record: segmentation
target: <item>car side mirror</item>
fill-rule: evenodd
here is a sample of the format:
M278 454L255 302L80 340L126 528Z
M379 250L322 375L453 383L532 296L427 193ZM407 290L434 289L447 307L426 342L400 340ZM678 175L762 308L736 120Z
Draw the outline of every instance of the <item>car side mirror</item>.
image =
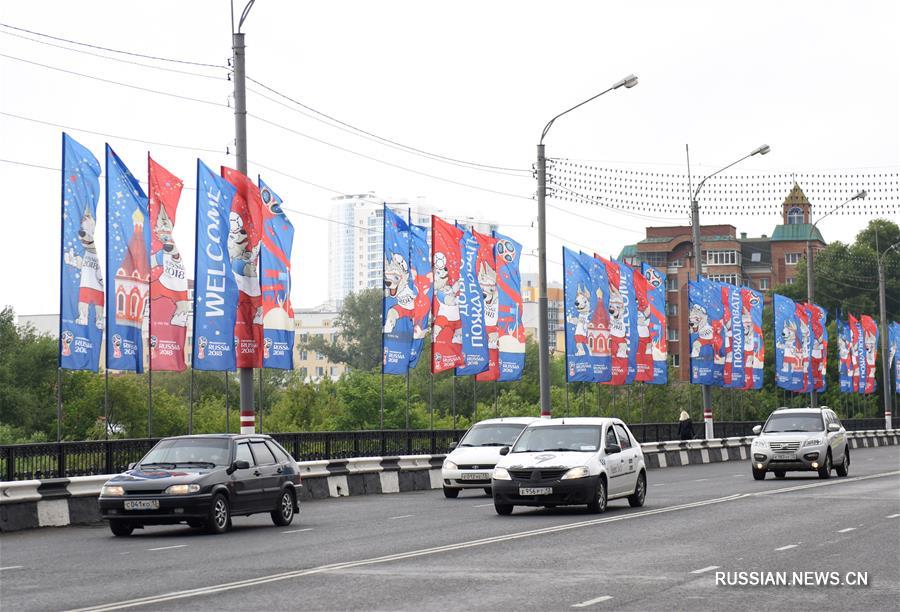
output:
M752 432L757 435L759 435L760 434L762 430L762 426L761 425L757 425L752 428Z
M226 471L229 475L233 474L236 470L243 469L249 469L250 466L248 460L235 460L229 467Z
M616 444L612 444L605 447L605 454L608 455L616 454L621 452L621 447Z
M836 432L840 431L841 426L835 423L829 423L827 427L827 431L830 432Z
M499 451L499 455L503 456L507 455L510 451L510 447L506 446L507 447L502 447Z
M129 470L133 470L137 464L135 463L137 462L130 462L128 465L127 469Z
M458 444L458 442L454 442L456 441L452 442L451 442L448 448L449 452L451 452L457 448Z

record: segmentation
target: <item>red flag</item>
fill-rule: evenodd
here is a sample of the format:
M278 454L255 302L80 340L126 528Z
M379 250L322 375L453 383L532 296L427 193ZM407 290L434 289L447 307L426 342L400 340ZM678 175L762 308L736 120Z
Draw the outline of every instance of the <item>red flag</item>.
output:
M230 216L228 247L234 276L239 290L237 315L235 325L236 367L241 368L262 368L262 307L260 283L258 271L259 263L259 254L263 229L262 210L263 206L260 192L256 183L240 172L223 166L221 170L222 176L236 188L237 192L234 198Z
M595 253L595 257L606 267L610 296L607 306L610 313L616 313L610 320L611 379L601 384L620 385L625 385L629 370L628 355L629 346L628 329L625 320L621 315L626 308L620 285L621 271L617 262L609 260Z
M494 237L477 232L473 228L472 232L478 243L477 266L478 281L481 289L484 301L484 314L485 326L488 338L488 346L489 362L488 369L476 375L476 381L497 381L500 375L499 352L499 329L498 325L500 296L495 251L497 241Z
M877 325L873 319L867 315L862 315L859 320L860 325L863 337L863 344L865 351L865 356L864 363L860 363L860 387L865 394L870 394L875 392L876 385L875 378L875 373L877 354L877 342L878 334Z
M648 293L651 289L649 283L643 274L638 270L633 274L635 294L638 337L637 344L635 381L644 382L653 382L653 357L650 328L651 324L651 311Z
M859 361L860 352L859 348L860 344L860 325L858 319L848 312L848 321L851 332L850 354L852 391L855 392L861 391L860 380L861 366L864 367Z
M185 369L185 355L184 351L187 327L191 312L191 303L188 298L188 281L184 260L173 240L173 233L179 199L183 186L183 182L153 160L148 153L148 189L151 232L150 262L151 267L149 329L149 360L151 370L181 371Z
M432 216L432 252L434 295L432 303L432 372L437 373L463 365L462 344L462 332L459 309L457 300L460 289L460 266L461 262L460 241L464 231L436 216Z

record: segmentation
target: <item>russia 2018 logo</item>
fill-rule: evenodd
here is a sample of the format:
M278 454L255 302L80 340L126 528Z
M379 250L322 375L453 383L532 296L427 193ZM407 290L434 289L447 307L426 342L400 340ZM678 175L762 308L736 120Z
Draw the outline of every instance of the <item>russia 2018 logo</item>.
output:
M271 338L265 338L263 355L264 359L269 359L270 355L270 350L273 342Z
M516 255L516 251L512 243L507 240L499 240L496 245L496 256L506 263L512 263L514 260Z
M64 330L61 335L61 344L62 356L66 357L71 355L71 346L74 336L72 332L68 330Z
M115 334L112 339L113 349L113 357L118 359L122 357L122 339L119 334Z
M151 353L154 357L156 354L156 350L158 342L157 336L153 335L151 335L149 339Z
M205 359L206 354L207 342L207 338L204 336L200 336L198 339L198 347L197 356L199 360Z
M388 349L385 347L383 351L383 366L387 364Z

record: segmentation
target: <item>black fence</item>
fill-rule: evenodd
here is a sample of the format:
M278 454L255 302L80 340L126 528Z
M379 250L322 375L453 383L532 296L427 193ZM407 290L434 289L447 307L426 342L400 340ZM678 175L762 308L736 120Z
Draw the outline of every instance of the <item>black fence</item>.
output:
M129 463L138 461L159 440L155 439L126 439L120 440L26 444L0 446L0 479L7 481L112 474L124 471ZM270 434L299 461L340 459L355 457L446 453L450 444L460 438L465 430L371 430L343 432L303 432ZM678 440L678 423L641 423L628 426L641 443ZM720 421L714 423L715 437L752 436L752 426L762 423L758 421ZM883 418L843 420L846 430L863 430L884 428ZM704 438L704 422L694 424L694 439Z

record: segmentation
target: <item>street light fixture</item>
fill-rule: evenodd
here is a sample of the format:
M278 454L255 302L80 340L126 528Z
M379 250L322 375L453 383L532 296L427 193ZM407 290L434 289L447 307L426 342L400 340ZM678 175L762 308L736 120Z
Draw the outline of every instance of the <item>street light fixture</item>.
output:
M549 338L546 259L546 159L543 141L555 121L564 115L613 90L623 87L632 88L639 82L637 76L630 74L609 88L554 116L544 127L537 148L537 178L538 220L539 298L539 319L538 324L540 400L540 416L548 419L551 415L549 368Z
M890 384L890 371L888 359L888 332L885 287L884 260L887 254L892 250L900 248L900 240L881 253L877 255L879 287L879 315L881 322L881 338L882 370L883 376L882 384L885 424L885 429L892 429L892 418Z
M698 196L702 188L708 179L721 173L748 158L757 155L766 155L770 150L770 146L764 144L732 163L708 175L702 180L693 194L691 205L692 235L695 265L695 280L699 281L702 269L699 213ZM712 439L714 434L710 385L702 385L702 394L703 412L705 427L705 439Z
M866 190L861 190L852 197L837 206L823 215L813 223L808 235L806 243L807 283L807 302L812 303L814 299L814 275L813 254L811 236L818 223L835 212L839 210L852 201L866 198L867 194ZM811 387L810 394L811 407L818 407L818 402L817 391Z

